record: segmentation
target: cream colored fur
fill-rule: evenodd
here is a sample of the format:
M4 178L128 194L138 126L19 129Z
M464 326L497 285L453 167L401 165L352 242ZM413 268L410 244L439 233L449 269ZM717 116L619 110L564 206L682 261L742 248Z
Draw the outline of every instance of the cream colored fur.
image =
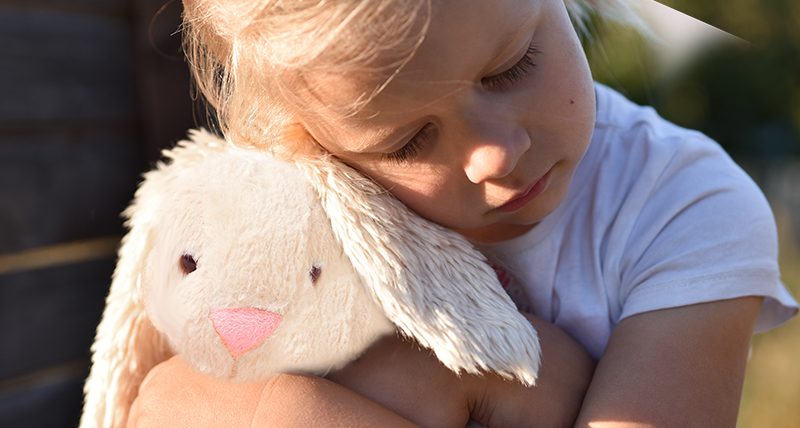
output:
M482 255L460 235L421 218L376 184L343 164L328 159L316 163L300 165L317 189L344 251L389 318L405 334L433 351L441 362L456 373L465 372L475 374L485 371L493 371L507 378L515 378L528 385L534 384L539 365L539 344L532 326L516 309L514 304L499 284L496 274Z
M456 372L477 373L490 370L532 385L539 366L539 343L535 332L501 288L483 257L459 235L421 219L369 180L332 159L298 165L278 160L267 153L233 147L202 131L194 131L191 142L183 142L165 154L169 160L147 174L126 214L130 231L124 240L106 308L93 349L93 366L85 387L86 397L81 426L123 426L141 380L149 369L175 352L183 355L195 368L215 376L239 380L261 379L277 372L294 371L323 374L353 360L375 340L398 329L432 350L445 365ZM248 306L280 313L284 319L274 334L262 344L234 360L226 350L208 318L209 310ZM197 260L197 270L187 275L180 270L181 255L190 254ZM318 281L312 283L309 273L313 265L322 269Z

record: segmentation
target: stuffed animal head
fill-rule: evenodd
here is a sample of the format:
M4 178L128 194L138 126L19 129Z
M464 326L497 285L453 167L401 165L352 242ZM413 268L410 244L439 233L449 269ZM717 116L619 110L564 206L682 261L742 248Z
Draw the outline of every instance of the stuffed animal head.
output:
M86 384L82 426L122 426L146 371L176 352L182 354L196 369L223 378L251 380L286 371L322 373L348 363L382 335L398 331L433 351L441 362L456 373L492 372L533 385L539 365L539 342L535 331L506 295L485 259L461 236L417 216L379 186L332 158L292 163L262 152L235 147L206 132L194 131L189 140L164 153L168 161L147 174L126 214L129 232L124 239L104 313L93 348L93 366Z
M159 199L152 214L157 221L149 229L150 249L145 259L143 278L146 311L156 328L166 335L174 351L184 356L195 368L214 376L239 380L257 380L278 372L324 373L353 359L379 337L394 331L394 327L365 287L335 237L328 218L315 191L299 169L266 153L229 147L219 150L191 145L173 152L173 156L183 156L182 151L206 151L189 166L170 167L156 180L149 177L142 190Z

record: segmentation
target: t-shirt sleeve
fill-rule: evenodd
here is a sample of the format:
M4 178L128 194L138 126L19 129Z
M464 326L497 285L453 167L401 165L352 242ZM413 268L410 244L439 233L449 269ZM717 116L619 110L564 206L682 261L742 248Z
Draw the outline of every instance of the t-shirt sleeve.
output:
M757 186L728 156L717 144L698 133L666 139L660 148L662 161L657 168L645 171L626 201L621 213L636 217L629 230L620 263L620 319L647 311L747 296L763 296L764 300L756 325L756 331L763 331L785 322L797 312L797 304L781 282L777 260L778 244L775 221L767 201Z

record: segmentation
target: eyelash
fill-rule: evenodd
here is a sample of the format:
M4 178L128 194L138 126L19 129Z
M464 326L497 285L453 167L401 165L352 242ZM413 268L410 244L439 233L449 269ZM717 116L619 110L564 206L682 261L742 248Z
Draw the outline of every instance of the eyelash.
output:
M536 65L533 61L533 57L541 52L532 44L527 50L524 56L515 64L510 68L496 75L481 79L481 84L488 89L493 90L500 90L505 89L521 81ZM416 156L427 141L431 139L434 125L432 123L428 123L401 148L393 152L383 155L384 159L391 161L397 164L405 163Z
M432 139L434 131L432 123L428 123L419 131L401 148L393 152L382 155L387 160L399 164L405 163L416 156L417 156L423 145Z
M523 57L515 64L510 68L496 75L481 79L481 84L488 89L493 90L500 90L505 89L521 81L536 65L533 60L534 56L541 52L532 44L528 49Z

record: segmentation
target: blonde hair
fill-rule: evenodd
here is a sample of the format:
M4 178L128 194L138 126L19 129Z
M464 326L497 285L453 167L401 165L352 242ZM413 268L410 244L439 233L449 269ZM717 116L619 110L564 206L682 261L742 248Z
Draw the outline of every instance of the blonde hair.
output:
M183 36L184 47L196 87L210 108L219 126L219 132L238 145L272 148L279 141L285 142L287 133L296 136L297 120L292 112L304 102L296 91L306 83L304 76L313 71L346 74L361 72L369 74L379 82L373 90L343 107L352 113L380 92L411 57L424 39L431 12L431 0L184 0ZM564 0L578 31L586 33L586 20L592 14L643 27L629 0Z

